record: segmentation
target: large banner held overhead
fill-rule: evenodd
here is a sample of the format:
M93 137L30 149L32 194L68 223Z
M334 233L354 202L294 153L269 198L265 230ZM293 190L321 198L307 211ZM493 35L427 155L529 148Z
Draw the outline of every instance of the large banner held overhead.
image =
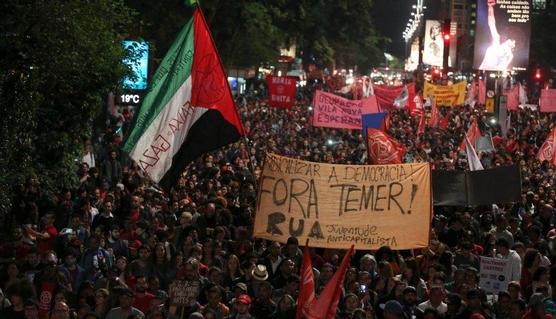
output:
M472 206L511 203L518 202L521 197L521 175L519 166L514 165L474 171L449 171L435 170L432 174L432 185L434 196L434 205L443 206Z
M296 78L287 76L282 77L269 75L267 78L269 106L279 108L285 108L290 109L293 105L295 100L296 88Z
M435 85L425 82L423 94L424 97L429 97L427 96L432 95L436 102L438 106L451 106L464 105L466 95L466 91L467 81L462 81L452 85Z
M540 103L540 108L541 112L556 112L556 89L543 89L541 90Z
M291 237L296 237L301 242L305 242L308 238L310 247L345 249L354 244L356 249L377 249L382 246L389 246L393 249L403 249L422 248L428 246L431 214L431 173L429 163L386 165L337 165L304 161L272 154L267 154L259 184L254 231L254 237L278 241L284 243Z
M340 128L345 129L362 129L362 125L361 118L363 113L371 113L377 110L375 96L370 96L369 98L362 100L351 100L329 93L323 91L317 90L314 97L313 104L313 125L320 127Z
M477 0L477 25L475 37L474 62L473 67L480 70L493 71L520 70L524 70L528 67L529 54L531 21L530 23L531 5L531 0L506 0L502 1L486 0Z
M443 59L444 41L442 35L442 30L441 23L436 20L426 20L425 28L424 43L423 63L429 65L443 67Z

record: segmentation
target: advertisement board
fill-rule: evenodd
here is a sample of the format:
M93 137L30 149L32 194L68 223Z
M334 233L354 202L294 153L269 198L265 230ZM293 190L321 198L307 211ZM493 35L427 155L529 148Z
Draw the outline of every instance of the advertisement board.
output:
M442 26L440 21L434 20L426 20L425 28L423 56L423 63L433 66L437 66L442 67L443 63L443 56L444 44L442 36Z
M490 71L523 70L527 67L529 57L531 0L477 0L477 26L475 40L474 62L473 67L476 69Z
M123 43L124 48L131 52L131 57L123 60L123 62L131 67L134 76L128 76L123 79L123 85L124 89L133 90L145 90L147 87L148 67L149 49L149 44L144 41L125 40Z

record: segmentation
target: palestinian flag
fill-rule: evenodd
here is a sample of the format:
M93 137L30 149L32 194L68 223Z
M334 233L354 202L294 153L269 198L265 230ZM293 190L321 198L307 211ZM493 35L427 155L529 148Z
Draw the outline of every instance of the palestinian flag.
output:
M172 187L187 164L202 154L237 141L244 133L226 77L205 20L199 8L195 8L192 19L184 26L154 75L147 93L123 144L122 150L128 153L150 177L155 182L166 188Z

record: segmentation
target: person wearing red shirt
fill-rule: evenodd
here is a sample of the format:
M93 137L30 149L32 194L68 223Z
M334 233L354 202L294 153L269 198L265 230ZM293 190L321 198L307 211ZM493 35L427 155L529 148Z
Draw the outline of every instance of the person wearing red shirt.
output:
M133 306L138 309L144 313L148 312L151 302L154 298L154 295L146 291L148 287L147 279L143 276L138 276L136 279L135 296Z
M37 231L33 229L28 225L26 225L26 229L31 235L36 236L38 242L37 246L40 254L42 255L48 251L53 250L56 238L58 236L58 232L54 224L55 218L53 214L46 214L41 220L44 225L42 231Z

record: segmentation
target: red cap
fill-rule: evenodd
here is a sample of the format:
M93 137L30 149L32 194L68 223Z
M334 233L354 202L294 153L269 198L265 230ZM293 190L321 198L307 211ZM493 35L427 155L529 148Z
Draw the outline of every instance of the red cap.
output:
M135 250L139 249L142 245L141 241L137 240L136 240L134 241L133 241L129 247L131 249Z
M248 305L252 304L251 303L251 299L249 295L243 294L236 299L236 302L242 303Z

